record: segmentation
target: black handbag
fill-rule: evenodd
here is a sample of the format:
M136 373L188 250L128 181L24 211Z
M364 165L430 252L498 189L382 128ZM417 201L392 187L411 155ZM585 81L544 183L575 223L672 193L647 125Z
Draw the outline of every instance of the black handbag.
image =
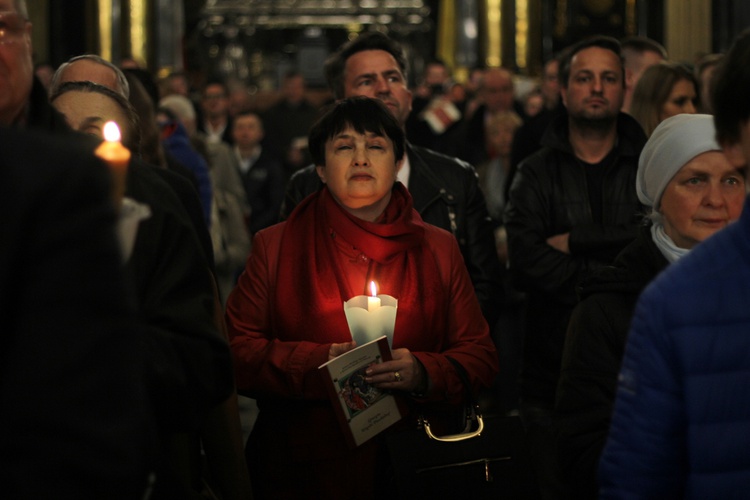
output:
M481 499L539 499L539 490L531 472L526 447L524 426L518 416L482 416L478 403L472 393L464 368L455 360L448 358L454 365L465 387L466 398L465 411L467 426L463 433L444 436L434 436L427 419L420 417L417 428L393 434L387 438L387 446L394 472L397 491L400 498Z

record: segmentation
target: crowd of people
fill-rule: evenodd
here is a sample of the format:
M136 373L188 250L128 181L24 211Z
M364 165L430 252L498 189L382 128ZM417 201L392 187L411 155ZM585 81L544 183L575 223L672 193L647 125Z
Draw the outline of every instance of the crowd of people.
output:
M0 249L0 310L7 326L0 358L0 472L8 498L377 498L398 495L385 440L430 414L436 428L453 431L441 418L461 410L465 381L479 397L485 413L520 416L539 499L622 498L741 498L750 479L750 406L743 401L750 347L744 338L750 325L750 231L745 172L750 153L750 31L740 35L729 52L692 62L672 61L662 45L647 38L586 37L545 62L535 85L519 93L519 77L507 68L475 68L460 82L442 60L428 61L421 75L411 75L402 45L382 32L365 32L333 50L324 67L330 98L324 103L308 100L304 76L295 70L285 73L273 98L252 101L244 83L209 77L194 85L181 71L156 77L145 69L84 53L51 70L33 67L31 29L25 0L0 0L0 181L4 243ZM399 300L390 359L368 367L363 382L397 397L404 417L398 424L355 448L348 445L317 367L355 348L342 305L356 295L370 295L370 282ZM123 198L112 204L112 179L95 153L109 121L118 124L122 143L131 152ZM257 419L244 434L241 395L257 403Z

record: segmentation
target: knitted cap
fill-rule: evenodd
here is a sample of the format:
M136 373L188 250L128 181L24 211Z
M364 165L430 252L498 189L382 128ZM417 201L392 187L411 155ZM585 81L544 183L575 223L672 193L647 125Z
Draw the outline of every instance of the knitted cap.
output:
M680 114L662 121L656 128L647 142L640 156L637 174L636 187L638 198L643 204L658 210L661 198L665 188L677 172L686 164L701 153L723 150L716 140L713 116L703 114Z

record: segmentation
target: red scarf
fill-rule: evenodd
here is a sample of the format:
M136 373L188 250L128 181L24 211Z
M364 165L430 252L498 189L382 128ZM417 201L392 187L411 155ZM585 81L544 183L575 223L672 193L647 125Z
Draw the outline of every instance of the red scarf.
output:
M401 184L397 183L392 192L391 200L378 222L368 222L351 215L336 202L326 187L303 201L290 216L283 231L274 300L272 306L273 330L279 340L306 340L318 343L351 341L342 303L357 295L369 294L366 284L373 278L379 285L379 293L393 296L399 301L393 347L408 347L413 350L431 350L438 347L433 338L445 329L445 316L448 292L442 282L434 255L426 244L424 223L412 206L411 197ZM341 262L345 257L336 246L333 237L343 239L369 258L370 264L367 280L352 289ZM432 340L404 345L404 337L420 337L419 332L427 332Z

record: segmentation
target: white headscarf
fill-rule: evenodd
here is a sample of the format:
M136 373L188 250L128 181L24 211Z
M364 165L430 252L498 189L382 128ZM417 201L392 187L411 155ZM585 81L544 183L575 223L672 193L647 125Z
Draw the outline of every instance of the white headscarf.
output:
M687 253L689 249L684 249L677 246L665 232L660 211L660 204L663 193L670 181L683 166L702 153L723 150L714 138L716 134L712 115L700 114L680 114L662 121L654 131L645 146L640 156L636 182L636 189L639 200L645 205L653 208L654 212L651 234L653 240L661 252L671 264Z
M691 160L702 153L722 150L715 137L716 133L712 116L703 114L679 114L663 121L658 125L645 145L640 157L636 182L637 195L641 203L658 211L660 207L660 201L664 190L676 173Z

